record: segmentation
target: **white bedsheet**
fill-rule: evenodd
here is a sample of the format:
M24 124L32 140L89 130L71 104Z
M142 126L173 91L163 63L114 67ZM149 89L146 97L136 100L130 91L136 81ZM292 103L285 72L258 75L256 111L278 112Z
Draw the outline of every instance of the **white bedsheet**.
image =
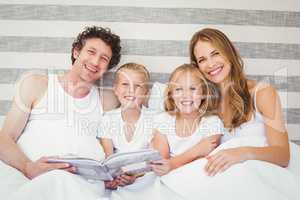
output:
M123 199L131 199L139 196L139 199L164 199L190 199L229 200L240 199L247 200L260 199L281 200L285 199L294 200L300 200L300 147L290 142L291 156L290 163L288 168L283 168L266 162L258 161L249 161L239 164L234 165L224 172L213 177L209 177L204 173L203 168L206 163L206 159L200 159L184 166L159 179L148 188L140 191L128 190L120 190L120 192L114 192L112 200ZM82 190L83 188L92 186L87 183L79 179L65 174L65 172L60 172L54 171L37 179L34 184L26 178L17 170L8 166L0 161L0 199L8 199L13 196L18 196L17 190L21 195L25 190L25 193L36 193L32 190L37 190L45 184L54 181L51 185L45 186L49 188L43 191L51 191L53 199L61 199L65 195L67 191L71 191L73 199L79 199L84 196L90 199L108 199L103 197L98 196L97 193L103 193L101 185L96 186L94 190ZM243 139L232 140L221 145L217 150L243 145L259 146L264 145L253 138L251 140ZM57 177L52 180L51 176ZM77 191L75 188L81 188Z
M300 184L300 147L292 143L291 144L291 160L288 168L283 168L276 165L260 161L247 161L243 163L234 165L224 172L211 177L207 176L203 169L207 161L206 159L200 159L171 172L162 178L163 183L169 187L174 192L186 199L191 199L230 200L237 199L250 200L257 199L284 200L282 199L296 200L300 200L300 192L299 188ZM264 146L263 142L258 138L235 138L219 146L214 152L223 149L240 146Z

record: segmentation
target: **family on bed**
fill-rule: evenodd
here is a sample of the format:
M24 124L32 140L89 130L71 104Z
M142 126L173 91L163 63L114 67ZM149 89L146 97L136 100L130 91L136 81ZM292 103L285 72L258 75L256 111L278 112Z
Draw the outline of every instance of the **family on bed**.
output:
M2 184L10 183L13 189L6 193L6 199L169 199L254 199L300 199L300 194L297 188L300 183L300 178L292 164L300 161L300 157L291 163L293 151L299 152L299 147L289 142L279 97L275 88L270 85L246 79L243 62L237 50L225 34L218 30L210 28L202 29L194 34L189 44L190 64L182 64L171 73L168 83L164 85L158 83L164 92L164 113L146 107L151 98L150 75L146 66L132 62L123 65L116 69L112 87L117 100L107 91L99 90L95 83L102 77L104 73L118 64L121 56L120 38L108 29L93 26L87 28L77 36L72 45L72 67L64 74L51 74L47 75L27 74L20 79L11 109L8 113L0 134L0 157L3 168L0 173L10 173L11 178ZM76 174L76 168L64 163L47 163L48 159L54 156L72 154L100 160L114 153L137 150L151 147L159 151L163 159L151 164L153 172L136 176L123 174L110 181L94 181L86 180ZM13 184L13 179L19 179L18 184ZM119 104L118 108L111 110Z

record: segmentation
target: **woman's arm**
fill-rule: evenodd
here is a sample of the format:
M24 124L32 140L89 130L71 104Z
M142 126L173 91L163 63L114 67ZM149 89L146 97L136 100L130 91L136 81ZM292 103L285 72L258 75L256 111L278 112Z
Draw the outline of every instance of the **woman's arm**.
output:
M268 162L284 167L288 166L290 154L289 149L288 135L286 129L279 97L276 90L272 86L267 86L257 91L256 97L256 103L258 111L262 114L265 126L266 134L268 145L267 147L242 147L224 150L221 151L213 155L208 157L208 162L205 168L209 176L225 170L234 164L248 160L259 160Z
M258 91L256 95L257 107L258 111L262 114L264 121L265 126L268 145L267 147L257 148L248 148L249 154L250 159L266 161L283 167L287 167L289 162L290 155L289 148L288 136L285 124L280 101L279 97L277 93L276 89L270 86L266 86Z

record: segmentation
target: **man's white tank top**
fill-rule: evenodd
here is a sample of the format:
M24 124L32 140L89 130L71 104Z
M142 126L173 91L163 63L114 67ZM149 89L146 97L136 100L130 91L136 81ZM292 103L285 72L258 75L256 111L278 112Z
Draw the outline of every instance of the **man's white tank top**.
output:
M73 154L99 160L104 158L103 149L96 138L97 128L102 117L103 112L98 89L96 87L92 87L91 91L84 98L75 98L65 92L58 80L58 76L51 73L48 77L48 89L38 104L33 108L26 126L17 143L27 156L32 160L36 160L43 156L56 156L69 154Z

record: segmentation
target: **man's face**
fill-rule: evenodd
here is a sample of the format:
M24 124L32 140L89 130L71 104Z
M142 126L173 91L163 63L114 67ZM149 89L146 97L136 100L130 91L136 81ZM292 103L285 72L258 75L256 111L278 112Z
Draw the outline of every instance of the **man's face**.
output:
M73 65L74 70L75 70L82 80L93 83L94 82L100 78L107 70L109 64L112 57L112 51L110 46L109 46L99 38L91 38L86 40L85 44L81 50L80 51L76 49L74 50L73 55L76 60L75 61Z

